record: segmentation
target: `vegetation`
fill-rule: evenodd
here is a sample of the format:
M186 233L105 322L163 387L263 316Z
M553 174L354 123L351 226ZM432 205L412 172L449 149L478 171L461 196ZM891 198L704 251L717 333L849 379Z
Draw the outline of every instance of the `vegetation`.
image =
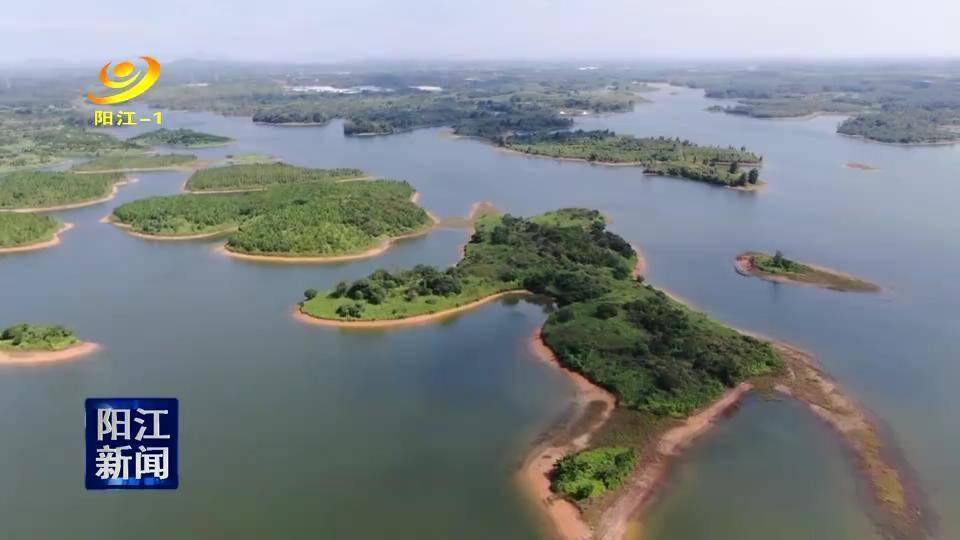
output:
M747 252L738 256L738 270L742 273L754 273L761 277L771 277L791 281L815 284L835 290L874 292L881 289L875 284L859 278L831 270L791 260L785 257L782 252L776 251L774 255L758 252Z
M567 209L526 219L509 216L485 216L477 221L475 233L467 245L464 257L455 267L443 270L421 265L407 271L393 272L381 270L351 283L344 282L303 301L301 311L317 318L356 320L396 319L449 309L501 291L521 289L553 297L559 308L546 321L542 336L563 364L613 392L622 406L660 416L684 416L719 396L723 391L745 379L777 369L782 364L769 344L741 334L689 309L630 276L637 257L628 242L606 230L603 218L595 210Z
M530 154L561 158L578 159L602 163L632 163L644 165L647 173L681 177L726 186L743 186L747 184L756 184L760 178L756 168L763 158L743 148L739 149L697 145L687 140L664 138L640 138L616 134L608 130L588 131L577 130L512 137L504 142L507 148Z
M116 184L124 179L123 175L116 173L94 174L82 174L60 171L16 171L0 178L0 209L43 208L93 201L107 196Z
M227 242L228 248L235 252L269 255L320 256L346 254L370 249L386 239L421 230L431 222L425 211L410 200L414 188L405 182L379 180L366 182L331 183L317 182L297 185L279 186L256 192L221 194L184 194L144 199L122 205L115 209L113 218L140 233L169 236L187 235L233 231Z
M159 145L170 146L177 146L189 148L194 148L223 145L234 141L230 138L183 128L172 130L163 128L131 138L127 141L144 146L155 146Z
M137 151L136 145L106 134L85 129L82 117L67 107L61 108L49 104L41 105L21 105L9 107L0 106L0 172L24 168L32 168L63 161L73 157L132 151Z
M72 170L78 172L88 172L150 170L155 170L178 167L197 161L197 156L188 154L123 154L100 157L74 166Z
M79 341L73 332L61 325L36 325L22 323L5 328L0 334L0 349L37 350L60 350L75 344Z
M186 187L187 191L234 191L263 189L271 186L301 184L316 182L329 182L363 177L363 171L353 168L323 169L314 169L294 166L282 163L272 163L266 164L255 163L218 167L196 171L187 182Z
M29 213L22 213L0 212L0 249L16 247L33 244L49 240L60 227L60 223L48 216Z
M257 153L245 153L243 154L229 154L224 157L227 164L242 164L265 163L274 162L278 159L267 154Z
M632 471L636 463L635 451L631 448L621 447L600 447L582 451L578 453L566 456L558 461L553 472L552 487L555 491L562 493L576 500L582 500L598 496L609 490L617 488Z
M798 117L824 112L853 115L838 126L837 132L883 142L915 144L960 141L960 87L955 82L957 76L955 67L932 63L903 66L818 66L801 69L720 70L695 74L671 74L670 79L681 84L705 88L707 97L739 100L735 105L710 107L712 110L763 118Z
M862 137L881 142L908 144L951 142L960 139L960 109L949 111L911 110L871 112L845 119L836 130L843 134Z

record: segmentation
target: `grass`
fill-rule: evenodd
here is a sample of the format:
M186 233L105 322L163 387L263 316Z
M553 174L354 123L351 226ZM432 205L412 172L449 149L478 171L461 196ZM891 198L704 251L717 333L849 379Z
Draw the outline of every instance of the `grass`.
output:
M52 239L60 225L58 221L48 216L39 214L0 212L0 248L11 248L34 244Z
M74 166L72 170L78 172L131 171L136 170L157 170L180 167L197 161L197 156L188 154L141 154L139 155L113 155L100 157Z

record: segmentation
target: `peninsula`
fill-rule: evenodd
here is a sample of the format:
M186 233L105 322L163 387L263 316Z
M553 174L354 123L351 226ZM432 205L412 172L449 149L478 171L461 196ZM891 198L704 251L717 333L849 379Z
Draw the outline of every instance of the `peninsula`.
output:
M117 186L126 182L125 176L117 173L83 174L60 171L17 171L0 178L0 211L45 211L65 209L95 204L108 200L114 196Z
M72 359L94 351L99 347L94 343L81 342L72 331L60 325L41 325L21 323L3 329L0 333L0 363L35 363L48 362Z
M579 388L579 413L534 451L521 468L520 479L559 537L572 540L585 538L618 539L625 537L626 525L661 482L669 461L747 392L756 388L777 391L805 402L848 442L871 488L871 515L897 538L919 538L923 512L909 482L876 425L803 351L728 328L646 284L634 269L642 267L640 255L623 239L607 230L602 216L594 210L565 209L525 219L508 215L482 215L458 265L444 270L424 265L400 271L379 270L360 280L340 283L328 290L307 289L297 315L302 321L345 327L387 326L435 320L507 294L543 294L555 300L557 306L533 341L539 354L565 368Z
M747 189L760 185L759 170L763 158L742 148L697 145L687 140L656 137L641 138L625 135L620 135L608 130L585 131L579 130L516 136L505 139L504 148L527 154L602 164L643 166L646 174L677 177L719 185Z
M739 254L735 261L735 270L743 276L754 276L766 280L776 282L790 282L815 285L832 290L858 292L876 292L881 290L880 286L860 278L831 269L806 263L799 262L788 259L779 251L772 255L761 252L750 251Z

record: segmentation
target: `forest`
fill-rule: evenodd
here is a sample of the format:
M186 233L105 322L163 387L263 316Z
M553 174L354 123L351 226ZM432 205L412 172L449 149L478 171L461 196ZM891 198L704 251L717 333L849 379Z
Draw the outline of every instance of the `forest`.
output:
M60 227L60 222L46 215L29 213L0 212L0 249L22 246L50 240Z
M273 187L262 191L222 194L185 194L148 198L121 205L114 210L113 219L139 233L166 236L177 236L231 231L227 241L228 249L241 253L268 255L321 256L345 254L369 249L385 239L413 232L430 225L431 220L424 210L409 200L414 190L407 182L378 180L373 181L338 183L321 182Z
M84 173L93 172L137 171L148 170L158 170L183 166L197 161L197 156L189 154L142 154L124 153L126 154L110 155L96 158L73 166L71 170Z
M647 173L678 177L727 186L743 186L759 182L759 166L763 158L743 148L705 146L676 138L654 137L640 138L627 135L620 135L608 130L583 131L577 130L508 137L503 143L506 148L529 154L560 158L585 160L589 162L635 164L643 165Z
M60 350L75 344L79 341L72 331L60 325L44 325L20 323L3 329L0 333L0 349L7 348L12 348L20 350Z
M117 173L91 174L82 174L60 171L16 171L0 177L0 209L39 209L56 206L78 203L100 199L108 195L116 184L124 180L124 175Z
M401 272L378 271L365 278L308 296L301 306L303 313L321 318L370 320L408 317L462 305L495 292L521 289L551 297L558 307L544 326L544 338L565 364L615 393L622 405L664 416L683 416L718 396L724 390L745 378L775 369L780 362L769 345L735 332L675 302L630 276L637 257L628 242L608 230L599 212L582 209L566 209L526 219L509 215L480 217L462 260L454 267L443 270L420 266Z
M195 148L224 145L234 141L231 138L197 131L190 129L183 128L171 130L163 128L130 138L128 142L147 147L160 145L167 146L175 146L189 148Z
M352 168L320 169L300 167L282 163L251 163L201 169L192 174L186 184L186 190L194 192L237 190L256 190L272 186L334 181L361 178L364 174L363 170Z

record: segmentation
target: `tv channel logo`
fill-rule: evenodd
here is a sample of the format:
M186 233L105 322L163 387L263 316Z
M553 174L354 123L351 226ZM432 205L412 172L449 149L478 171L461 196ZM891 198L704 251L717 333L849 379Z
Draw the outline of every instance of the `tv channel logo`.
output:
M178 400L174 398L88 398L85 403L85 484L87 489L175 489L179 486L178 464Z
M101 84L110 89L123 90L114 94L101 96L96 96L91 92L86 96L92 104L103 105L122 103L142 94L152 87L159 77L161 68L160 63L151 56L142 56L141 58L146 64L146 70L142 71L129 61L118 62L110 71L111 62L106 64L100 69L99 77Z

